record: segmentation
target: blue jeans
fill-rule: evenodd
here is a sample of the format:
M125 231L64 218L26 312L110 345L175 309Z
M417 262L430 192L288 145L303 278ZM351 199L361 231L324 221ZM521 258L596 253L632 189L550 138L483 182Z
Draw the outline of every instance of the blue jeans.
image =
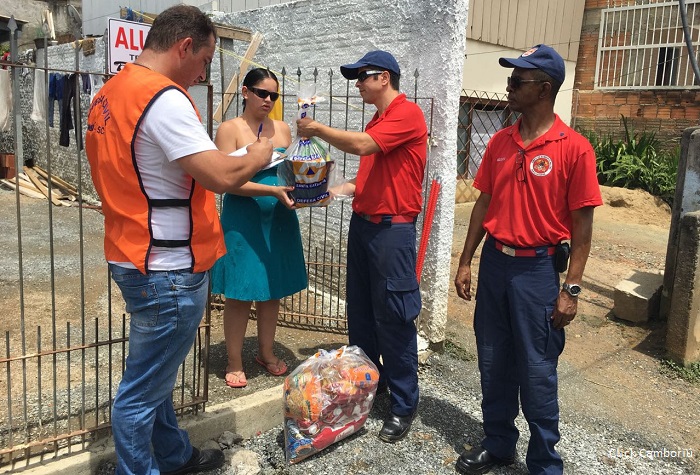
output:
M191 348L206 305L208 293L208 274L183 271L162 271L143 275L137 270L110 265L112 277L120 289L130 316L129 352L126 362L126 367L115 398L112 410L112 425L117 461L116 475L153 475L178 469L188 461L192 454L192 448L187 433L178 427L172 400L172 393L179 368Z

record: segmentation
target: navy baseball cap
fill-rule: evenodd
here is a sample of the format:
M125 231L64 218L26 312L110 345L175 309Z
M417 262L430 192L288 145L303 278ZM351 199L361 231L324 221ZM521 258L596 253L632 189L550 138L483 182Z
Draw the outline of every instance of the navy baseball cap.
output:
M344 65L340 67L341 74L347 79L353 80L358 78L358 71L360 68L370 66L385 70L391 71L400 76L400 68L395 58L388 52L380 50L377 50L366 53L361 59L355 63Z
M517 58L499 58L499 64L504 67L510 68L539 69L547 74L560 84L564 82L565 76L565 66L563 58L551 47L543 44L538 44L522 54Z

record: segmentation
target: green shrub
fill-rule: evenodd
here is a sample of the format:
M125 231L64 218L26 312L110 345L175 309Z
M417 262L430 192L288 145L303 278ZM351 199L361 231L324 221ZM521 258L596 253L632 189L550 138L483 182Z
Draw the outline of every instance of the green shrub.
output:
M581 133L590 141L594 149L596 156L598 180L601 185L621 187L631 189L642 189L672 205L675 189L680 152L679 146L670 152L661 150L660 143L653 132L636 133L628 127L626 118L622 116L624 128L624 139L616 140L610 135L601 138L594 131L585 131Z

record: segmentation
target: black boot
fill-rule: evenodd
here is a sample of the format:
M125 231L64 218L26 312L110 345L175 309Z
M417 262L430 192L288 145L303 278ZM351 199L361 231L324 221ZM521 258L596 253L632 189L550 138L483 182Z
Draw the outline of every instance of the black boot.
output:
M497 466L506 466L515 463L515 457L501 458L495 457L482 447L478 446L462 454L456 462L456 469L459 473L473 475L485 474L493 468Z

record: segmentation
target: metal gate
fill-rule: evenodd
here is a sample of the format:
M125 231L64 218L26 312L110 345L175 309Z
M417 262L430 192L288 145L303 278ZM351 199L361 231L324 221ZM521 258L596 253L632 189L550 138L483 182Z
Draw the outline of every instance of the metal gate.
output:
M107 435L111 424L111 405L124 369L127 352L128 323L120 293L113 291L102 249L103 225L99 208L85 191L90 186L82 142L85 114L90 101L90 92L85 89L87 74L103 75L82 67L83 50L92 43L84 39L64 49L75 53L73 66L59 69L40 66L49 64L47 48L40 50L37 58L31 53L18 55L13 41L11 62L0 73L9 78L12 95L12 119L8 129L0 132L3 179L0 191L0 248L3 254L0 264L0 328L3 337L0 343L0 471L20 468L85 449L91 441ZM208 391L209 312L207 310L192 349L181 367L173 394L173 402L179 414L195 413L204 409ZM48 116L35 120L32 93L38 85L47 95L54 77L63 80L64 92L70 90L74 95L43 109ZM211 100L212 87L201 88Z
M281 301L278 325L326 332L345 333L347 329L345 301L346 261L346 237L352 211L350 200L343 200L328 207L302 208L298 212L309 282L308 288ZM315 119L328 125L347 130L363 130L375 112L374 107L367 108L355 90L354 82L343 79L335 80L332 69L321 73L316 67L311 71L296 70L290 75L284 67L281 71L273 71L280 81L283 120L289 124L294 124L298 110L296 91L301 82L312 82L317 85L317 93L325 98L324 102L317 104L312 112ZM401 90L406 92L409 99L417 103L423 111L430 135L432 128L433 98L418 96L420 74L417 70L412 74L402 78ZM359 158L331 148L331 156L336 162L339 176L350 179L356 175ZM228 119L237 116L241 111L240 94L233 94ZM223 310L223 296L215 295L212 306L219 311ZM418 226L422 226L422 213L418 221ZM222 76L222 91L226 81ZM255 318L254 306L250 317ZM225 64L226 57L220 61Z
M0 190L0 215L3 225L0 240L3 256L0 262L0 328L4 337L0 347L0 470L15 469L86 449L91 441L108 435L111 424L111 405L126 362L128 335L128 318L119 292L114 292L102 251L103 229L99 208L86 191L91 188L82 143L85 115L90 102L90 93L83 89L85 74L97 74L81 64L85 48L96 46L86 40L74 43L72 67L49 68L48 48L41 49L37 58L14 55L7 66L13 93L13 117L10 131L0 133L0 153L12 155L15 175L25 172L27 179L11 178ZM310 287L282 302L281 324L327 332L346 332L344 295L346 234L351 212L349 201L322 208L307 208L299 211ZM179 414L203 411L208 397L208 359L210 340L210 310L219 306L220 297L214 296L205 314L194 345L181 368L173 395ZM329 72L330 92L324 105L313 111L317 119L336 127L360 130L372 116L346 80L334 84ZM48 92L53 75L61 75L76 92L69 101L54 104L53 122L30 120L36 76ZM296 112L296 84L303 78L301 70L290 75L281 71L285 122L293 123ZM431 129L433 99L417 96L419 76L417 72L402 87L424 112ZM213 87L209 84L192 92L212 133ZM358 158L332 150L342 177L355 176ZM69 145L60 145L63 120L70 117L74 128L68 131ZM29 181L44 199L28 197ZM238 114L238 96L231 114ZM320 74L315 70L310 77L314 82Z
M514 123L516 116L508 107L507 94L470 90L462 90L458 120L457 169L457 176L463 180L473 179L480 165L487 144L491 136L501 129Z

